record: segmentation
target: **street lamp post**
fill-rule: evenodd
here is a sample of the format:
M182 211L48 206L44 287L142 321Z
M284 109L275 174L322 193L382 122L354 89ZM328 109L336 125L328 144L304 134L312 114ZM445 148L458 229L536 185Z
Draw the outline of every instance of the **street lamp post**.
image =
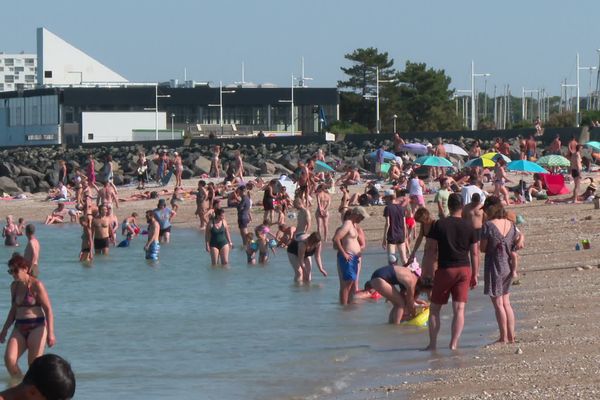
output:
M473 131L477 129L475 101L475 77L488 77L492 75L489 73L475 73L474 61L472 59L471 70L471 130Z
M390 83L395 81L395 79L383 80L379 78L379 68L377 65L376 70L376 133L379 134L380 132L380 97L379 93L380 91L379 86L380 88L380 83Z
M395 134L397 132L396 127L396 121L398 116L395 113L392 118L393 118L393 130Z
M171 138L173 141L174 137L174 119L175 115L173 112L171 115Z
M522 120L526 120L527 118L526 98L526 94L528 93L532 94L533 93L538 93L539 96L539 90L531 89L526 89L522 86ZM539 99L538 102L539 104Z
M577 85L576 92L576 126L579 127L580 125L580 75L579 70L590 70L590 74L593 69L597 68L593 66L580 66L579 52L576 55L576 87ZM590 78L591 80L591 75Z
M219 92L219 104L210 104L207 106L212 107L219 107L219 119L221 134L222 137L224 132L223 127L223 94L235 93L235 90L223 90L222 85L222 81L220 81Z
M290 103L291 105L291 125L290 123L291 135L293 136L295 131L294 110L294 92L295 78L293 74L291 76L291 99L289 100L279 100L280 103Z
M158 131L158 117L159 119L158 112L158 99L161 98L169 98L172 96L168 95L159 95L158 92L158 83L155 83L155 105L154 109L150 108L146 108L143 110L151 110L155 111L155 139L157 142L159 138Z

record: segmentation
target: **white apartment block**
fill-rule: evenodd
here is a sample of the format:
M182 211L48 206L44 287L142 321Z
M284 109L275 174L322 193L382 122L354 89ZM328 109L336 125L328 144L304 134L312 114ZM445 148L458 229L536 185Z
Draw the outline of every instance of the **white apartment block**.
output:
M15 54L11 54L0 52L0 92L7 91L11 91L25 89L33 89L36 87L37 67L37 54L31 54L21 53Z

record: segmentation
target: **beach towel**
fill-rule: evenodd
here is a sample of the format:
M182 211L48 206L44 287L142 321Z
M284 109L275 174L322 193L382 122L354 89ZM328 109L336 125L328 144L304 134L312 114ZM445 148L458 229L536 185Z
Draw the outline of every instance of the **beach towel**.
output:
M564 182L564 177L560 174L540 174L545 185L547 189L547 195L550 196L566 194L570 193L570 191Z

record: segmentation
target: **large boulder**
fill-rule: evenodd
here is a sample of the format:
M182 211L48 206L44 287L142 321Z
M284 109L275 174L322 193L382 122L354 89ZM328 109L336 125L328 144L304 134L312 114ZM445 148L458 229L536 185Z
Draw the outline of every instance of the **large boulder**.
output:
M35 182L38 182L44 179L44 174L40 172L33 169L22 166L20 168L20 172L19 177L24 176L28 176L33 178Z
M243 166L245 171L245 175L250 176L256 176L260 169L253 165L247 162L243 162Z
M23 191L33 193L37 190L37 185L33 177L27 175L23 175L18 177L15 180L16 183Z
M12 164L5 162L1 162L0 165L0 176L3 176L10 177L14 175L14 169Z
M40 181L37 186L35 190L35 192L47 193L50 191L51 187L49 183L45 181Z
M211 162L210 160L202 156L198 156L198 157L194 162L194 164L193 169L196 175L200 175L205 173L207 174L210 172Z
M1 191L10 195L19 194L17 193L22 193L22 191L17 184L17 183L10 178L5 176L1 177L0 178L0 191Z
M258 162L258 166L260 170L261 175L274 175L276 170L276 168L274 164L270 162L264 161Z
M182 179L190 179L194 176L194 172L191 170L185 167L184 168L182 172Z

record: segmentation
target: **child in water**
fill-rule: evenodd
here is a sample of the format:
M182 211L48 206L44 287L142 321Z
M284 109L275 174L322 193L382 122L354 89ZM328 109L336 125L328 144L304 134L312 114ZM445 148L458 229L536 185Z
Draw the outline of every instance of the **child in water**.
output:
M277 242L274 236L270 232L268 225L266 223L258 226L255 230L255 233L257 237L256 241L258 245L259 257L259 263L263 264L268 262L269 258L269 248L275 255L275 247L277 247Z
M247 263L252 265L256 264L256 262L255 255L258 249L258 243L254 240L254 236L253 233L249 232L246 236L246 240L247 246L246 244Z
M181 188L177 186L174 189L172 196L170 200L170 204L173 211L177 212L179 205L179 203L183 201L183 198L181 194Z

